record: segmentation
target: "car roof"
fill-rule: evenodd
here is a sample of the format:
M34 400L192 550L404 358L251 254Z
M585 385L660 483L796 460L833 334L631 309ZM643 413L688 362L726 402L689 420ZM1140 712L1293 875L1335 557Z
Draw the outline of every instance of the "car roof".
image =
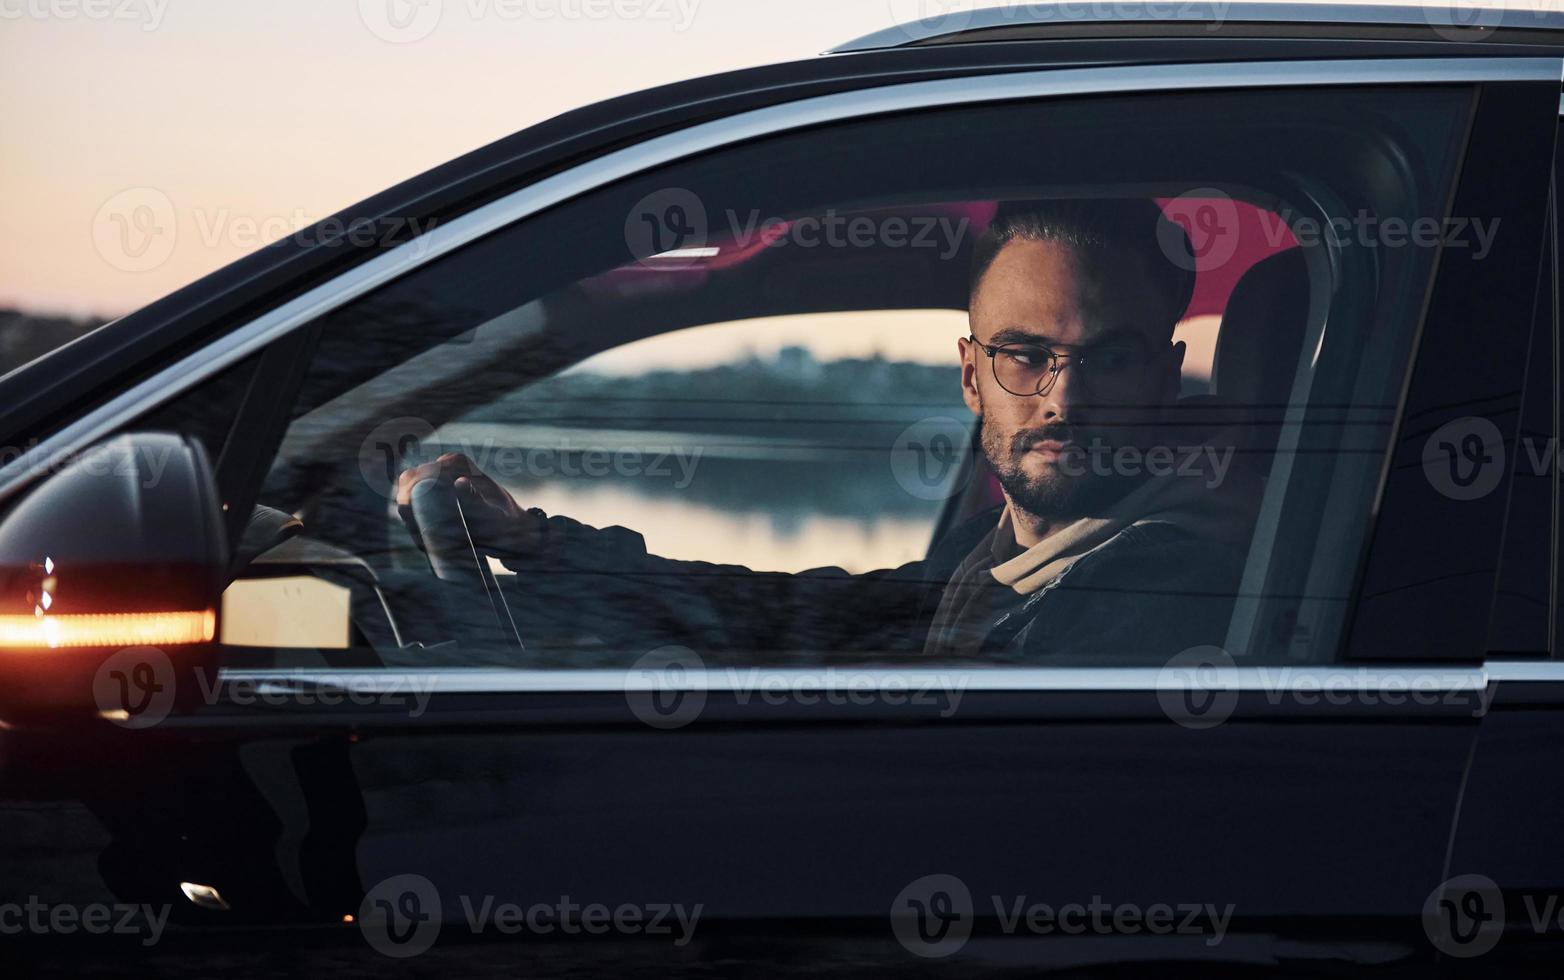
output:
M1549 43L1548 32L1564 31L1564 13L1539 7L1424 3L1398 5L1341 3L1284 3L1213 0L1116 0L1112 3L1063 0L948 12L877 31L833 48L831 55L891 48L983 42L1101 37L1274 37L1358 39L1422 38L1432 41L1503 40Z

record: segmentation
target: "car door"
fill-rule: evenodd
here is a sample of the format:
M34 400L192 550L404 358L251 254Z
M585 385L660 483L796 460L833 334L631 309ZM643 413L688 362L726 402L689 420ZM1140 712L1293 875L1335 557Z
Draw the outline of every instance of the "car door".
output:
M109 837L98 869L117 898L170 908L183 926L148 955L201 959L272 942L238 926L283 924L305 959L417 957L421 963L658 968L710 962L893 969L930 961L960 971L1205 959L1269 966L1325 959L1346 967L1430 960L1424 902L1440 882L1485 695L1482 659L1502 543L1511 472L1481 495L1438 466L1490 432L1514 448L1533 317L1560 66L1555 60L1397 61L1064 70L868 88L721 118L592 158L440 227L412 263L400 248L238 328L232 342L168 369L181 379L113 427L184 430L210 442L236 539L271 513L225 601L222 679L193 708L80 736L114 769L80 794ZM973 238L1006 200L1132 196L1183 209L1191 247L1167 256L1237 294L1258 244L1299 257L1304 305L1185 318L1175 330L1215 332L1191 408L1239 420L1261 490L1225 643L1168 654L1148 622L1146 650L1037 663L923 661L897 646L919 624L895 622L878 650L755 637L753 625L802 595L816 624L863 614L853 573L928 551L942 512L994 500L968 415L933 392L953 370L886 314L920 313L955 348ZM530 579L466 541L473 566L443 575L407 536L392 490L404 467L477 444L519 497L655 521L667 487L616 497L591 472L697 447L704 465L649 546L720 570L679 600L717 609L694 642L682 606L659 619L613 563ZM748 605L713 600L754 568L796 580L816 553L844 570L741 593ZM895 520L893 542L840 532L840 516ZM709 512L728 507L772 524L771 537L747 537ZM680 363L659 362L644 345L681 335ZM778 329L750 349L731 335L758 319ZM32 771L46 768L47 742L21 742Z

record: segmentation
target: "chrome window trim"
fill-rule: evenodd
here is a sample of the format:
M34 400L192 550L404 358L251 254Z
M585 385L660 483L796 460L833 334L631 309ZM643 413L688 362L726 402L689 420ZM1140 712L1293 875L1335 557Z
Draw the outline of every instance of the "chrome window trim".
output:
M683 670L678 683L669 682L670 674L651 669L496 670L491 668L424 670L221 670L221 685L243 685L262 697L312 690L341 690L366 695L504 693L531 694L656 692L667 691L899 692L941 690L1004 692L1146 692L1187 690L1196 672L1189 667L1057 668L999 668L952 666L896 668L712 668ZM1201 685L1212 689L1267 692L1474 692L1484 690L1496 678L1491 668L1427 665L1418 667L1276 666L1262 667L1217 667L1199 675ZM1564 681L1564 670L1549 679Z
M1501 5L1473 6L1468 3L1422 3L1401 5L1338 3L1196 2L1175 3L1127 0L1109 5L1065 0L952 11L882 29L830 49L828 55L898 47L972 31L1026 26L1146 23L1205 23L1216 27L1228 23L1317 24L1352 26L1422 26L1442 30L1468 29L1478 31L1499 29L1564 30L1564 12L1537 8L1509 8Z
M33 474L46 471L52 461L83 448L285 334L419 266L540 211L620 179L703 152L812 125L924 108L1091 94L1340 85L1437 84L1495 81L1558 81L1564 77L1564 60L1557 58L1432 58L1424 59L1311 61L1072 68L905 83L802 99L707 122L614 151L537 182L454 219L361 264L246 323L81 416L0 468L0 499L10 495Z
M1491 661L1485 667L1491 682L1529 682L1564 683L1564 662L1539 660L1537 661Z
M1192 685L1190 668L1118 667L1006 668L922 665L909 668L712 668L683 670L681 683L671 684L667 675L648 669L497 670L490 668L457 668L434 670L285 669L220 671L221 685L244 685L262 697L311 690L334 690L379 695L505 693L534 694L684 691L897 692L956 689L965 692L1149 692L1182 690ZM1215 667L1201 682L1214 689L1261 692L1319 692L1395 693L1412 691L1476 692L1501 682L1564 683L1564 661L1493 661L1481 667L1428 665L1399 667L1293 666Z

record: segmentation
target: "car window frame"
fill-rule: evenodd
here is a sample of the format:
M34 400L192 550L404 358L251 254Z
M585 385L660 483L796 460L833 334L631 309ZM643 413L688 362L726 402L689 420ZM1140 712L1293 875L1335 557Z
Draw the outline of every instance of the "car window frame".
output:
M1245 596L1260 595L1277 615L1299 605L1295 595L1313 601L1306 622L1316 624L1318 641L1311 641L1303 656L1266 646L1257 648L1248 636L1223 644L1241 658L1292 666L1299 663L1323 663L1337 658L1342 612L1349 605L1357 553L1382 473L1381 441L1388 437L1397 399L1396 380L1407 373L1412 340L1438 253L1430 248L1375 251L1342 247L1334 240L1308 250L1314 281L1313 339L1305 339L1304 355L1315 349L1330 356L1351 357L1356 370L1313 373L1308 356L1300 357L1292 397L1318 390L1320 398L1357 404L1365 398L1373 402L1372 459L1354 455L1348 481L1333 474L1349 468L1282 446L1283 457L1311 480L1294 490L1291 477L1272 487L1263 506L1285 507L1287 541L1306 541L1322 526L1338 530L1341 543L1335 548L1249 550L1248 567L1260 569L1266 588L1244 588ZM463 330L477 330L536 298L538 289L551 290L582 274L594 275L624 262L615 227L631 203L670 184L700 186L701 172L720 185L716 173L749 172L749 167L778 155L803 162L828 152L858 126L868 133L917 130L922 114L871 119L747 143L733 149L733 155L706 155L601 188L597 193L536 216L537 223L520 225L393 285L331 316L332 354L309 386L305 407L320 405L348 384L370 385L377 370L439 338L464 338ZM1403 190L1419 189L1417 207L1443 216L1456 189L1472 110L1481 97L1483 86L1393 86L1354 86L1342 90L1342 98L1395 99L1432 98L1442 108L1427 118L1429 128L1417 126L1417 143L1405 145L1388 157L1377 157L1382 139L1399 146L1393 108L1385 123L1393 132L1381 135L1379 128L1354 135L1341 134L1342 146L1357 146L1360 137L1368 140L1360 148L1379 162L1372 172L1381 178L1359 206L1390 208L1399 215ZM1155 125L1163 109L1182 126L1199 133L1206 125L1201 108L1231 99L1234 112L1267 114L1289 104L1324 126L1327 133L1344 121L1330 93L1311 89L1267 86L1253 91L1125 97L1125 104ZM1252 181L1255 200L1301 201L1307 214L1317 194L1322 202L1355 199L1362 190L1359 170L1340 171L1330 159L1314 158L1322 172L1342 181L1341 185L1280 182L1223 166L1223 158L1207 157L1206 179L1229 187L1240 197ZM449 398L435 386L424 385L391 401L378 402L362 426L333 424L329 459L349 459L372 433L370 420L409 415L438 424L449 416ZM525 254L549 243L575 241L575 246L556 250L567 256L579 249L592 256L586 266L566 259L540 269L542 285L535 287L501 274L514 254ZM1000 125L1039 126L1049 103L1038 101L982 108L982 115ZM392 520L385 530L386 546L395 556L390 564L401 569L427 568L398 522ZM376 501L365 497L360 507L343 510L322 528L322 534L369 516L364 530L381 540L381 524L373 515ZM299 484L320 452L293 457L303 463L279 478L293 489L291 496L270 501L289 510L310 497ZM427 306L412 322L432 325L398 341L377 326ZM605 200L616 215L605 233L580 238L574 234ZM524 356L543 371L573 362L554 355L570 345L546 344ZM1094 113L1120 103L1075 98L1053 105L1060 111ZM1427 154L1441 163L1431 186L1404 164ZM468 302L451 307L445 297L451 281L471 282ZM1326 491L1352 526L1327 521L1319 511ZM1383 293L1375 284L1385 275L1415 277L1393 291ZM1312 425L1317 417L1333 426L1324 407L1313 406L1313 394L1302 419ZM1134 172L1124 177L1148 188L1161 186L1155 173ZM1370 315L1395 316L1396 330L1372 329ZM952 183L941 190L941 201L970 189ZM362 348L382 351L377 358L359 364L357 351ZM960 130L962 114L947 112L937 118L949 120ZM361 492L360 481L350 472L343 486ZM1529 85L1528 92L1550 90L1552 81ZM1076 171L1073 180L1091 182L1090 172ZM1024 183L1030 175L1012 174L1010 185ZM768 207L786 212L788 204L776 199ZM757 188L737 188L734 192L750 196ZM793 140L810 150L800 157ZM1280 173L1288 172L1288 163L1276 160ZM352 547L350 540L337 538L335 544ZM300 659L279 655L278 664ZM1324 334L1327 318L1337 324ZM1287 555L1296 553L1300 561L1287 561ZM1345 298L1365 296L1361 304ZM1249 625L1268 625L1269 617ZM1168 194L1184 190L1168 186ZM1223 642L1214 636L1207 643Z
M1556 153L1545 218L1546 225L1533 316L1532 336L1526 364L1521 423L1516 453L1510 461L1512 485L1494 597L1494 611L1490 617L1485 657L1487 661L1544 661L1559 656L1554 634L1556 624L1558 589L1559 471L1554 454L1558 444L1558 353L1559 327L1556 297L1558 285L1556 206L1558 157ZM1539 542L1547 549L1542 561L1547 577L1541 620L1531 618L1523 629L1536 629L1542 642L1540 647L1501 646L1501 641L1514 638L1514 633L1498 634L1507 618L1536 617L1536 612L1506 601L1505 590L1531 571L1529 564L1539 556L1534 550ZM1543 438L1550 486L1542 491L1549 506L1546 534L1539 539L1535 525L1519 525L1524 516L1516 511L1523 488L1519 482L1522 467L1536 465L1535 440ZM1535 389L1544 390L1548 400L1545 412L1539 416L1534 405ZM1544 368L1547 374L1539 378L1538 372Z

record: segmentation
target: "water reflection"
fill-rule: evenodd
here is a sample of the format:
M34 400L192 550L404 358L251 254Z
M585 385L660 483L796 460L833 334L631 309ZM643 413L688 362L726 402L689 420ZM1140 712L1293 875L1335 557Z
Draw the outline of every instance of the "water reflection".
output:
M597 526L623 525L642 533L651 552L670 558L741 564L760 570L793 571L832 564L858 572L898 565L924 556L943 502L915 497L899 487L889 461L899 422L857 444L821 444L802 440L728 439L708 434L455 423L436 432L441 451L465 451L522 503Z
M651 497L625 487L601 482L556 481L527 488L511 487L524 502L598 526L621 524L643 533L649 550L665 557L726 563L741 563L758 570L793 571L834 564L855 572L891 567L921 558L925 554L938 508L925 506L923 514L903 516L868 513L852 516L797 512L789 514L769 513L759 509L722 509L685 496Z
M835 564L854 572L890 567L924 557L943 503L937 494L913 493L900 484L892 464L899 436L930 417L972 419L960 400L958 368L882 357L818 359L803 346L784 346L771 357L754 356L683 370L660 367L650 348L672 340L661 336L625 348L641 348L642 373L609 373L593 362L510 392L440 428L424 451L463 451L523 503L597 526L621 525L643 533L651 552L667 557L746 565L759 570L792 571Z

